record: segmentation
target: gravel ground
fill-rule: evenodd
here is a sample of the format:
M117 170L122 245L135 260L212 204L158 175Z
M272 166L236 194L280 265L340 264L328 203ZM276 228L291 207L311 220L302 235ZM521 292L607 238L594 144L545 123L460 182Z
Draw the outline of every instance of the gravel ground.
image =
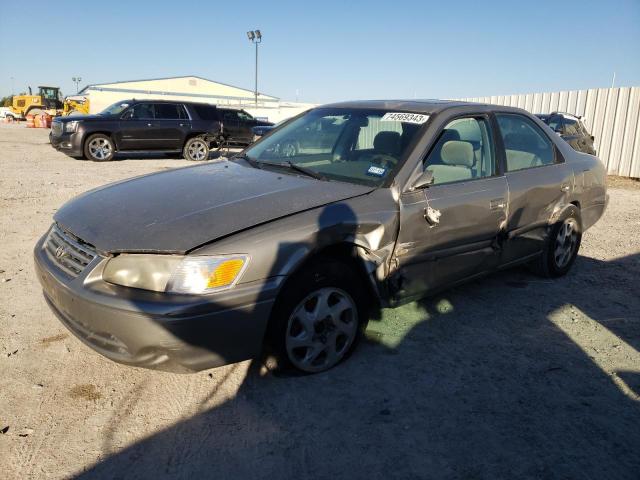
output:
M122 366L103 359L70 335L47 308L32 269L31 249L61 203L86 190L122 178L186 165L182 159L133 158L107 164L76 161L54 151L47 143L47 131L2 124L0 128L0 382L0 478L163 478L271 478L602 479L638 479L640 466L640 190L631 182L616 182L606 216L584 236L582 251L570 275L556 281L543 280L522 269L495 275L455 289L428 300L385 311L368 328L368 341L344 364L327 373L307 377L275 378L248 362L190 375L161 373Z

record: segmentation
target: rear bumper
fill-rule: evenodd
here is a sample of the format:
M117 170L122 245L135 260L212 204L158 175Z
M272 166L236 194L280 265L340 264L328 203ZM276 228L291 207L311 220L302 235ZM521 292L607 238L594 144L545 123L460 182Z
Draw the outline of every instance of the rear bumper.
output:
M61 151L71 156L78 157L84 155L82 145L82 136L77 132L73 133L63 133L59 136L54 136L52 132L49 135L50 143L56 150Z
M35 269L47 303L63 324L85 344L111 360L128 365L174 372L192 372L249 359L260 353L264 334L273 303L272 292L275 296L275 286L272 282L250 285L239 285L228 293L205 296L174 295L121 287L104 282L99 278L92 278L91 272L100 269L105 260L99 257L76 278L68 277L44 252L41 239L34 249Z

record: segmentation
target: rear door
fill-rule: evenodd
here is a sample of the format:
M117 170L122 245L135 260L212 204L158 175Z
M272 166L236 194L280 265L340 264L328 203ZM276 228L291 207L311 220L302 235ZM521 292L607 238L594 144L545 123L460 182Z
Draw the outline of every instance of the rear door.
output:
M546 134L533 120L522 114L512 113L497 113L496 117L500 132L501 152L504 156L509 195L507 230L508 239L504 246L501 263L507 264L538 253L542 250L547 227L552 214L568 203L573 186L573 170L566 163L552 141Z
M412 298L482 273L497 266L499 259L495 246L506 219L507 182L497 165L494 134L489 115L480 114L454 118L446 124L439 134L438 139L423 161L423 169L433 171L434 184L422 190L406 191L400 197L400 214L401 224L396 253L401 279L401 296Z
M157 149L181 149L184 144L185 138L191 129L191 122L183 104L165 103L156 103L154 106L154 112L155 116L152 127L154 140Z

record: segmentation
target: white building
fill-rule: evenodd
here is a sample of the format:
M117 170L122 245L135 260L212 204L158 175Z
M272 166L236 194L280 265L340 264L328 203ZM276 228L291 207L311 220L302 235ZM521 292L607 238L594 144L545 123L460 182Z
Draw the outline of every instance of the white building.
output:
M126 81L110 83L88 85L79 93L89 98L90 113L97 113L113 103L127 99L154 99L177 100L207 103L236 108L242 108L254 116L268 119L273 122L277 122L295 115L312 107L314 105L289 102L281 102L279 98L259 93L256 106L256 100L253 91L194 76L185 76L153 79Z

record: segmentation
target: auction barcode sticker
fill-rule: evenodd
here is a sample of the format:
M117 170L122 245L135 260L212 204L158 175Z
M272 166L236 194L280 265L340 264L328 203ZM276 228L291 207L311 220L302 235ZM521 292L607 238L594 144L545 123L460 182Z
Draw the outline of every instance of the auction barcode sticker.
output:
M407 123L419 124L423 124L429 119L428 115L419 114L415 113L397 112L389 112L384 115L381 119L381 121L395 121Z

